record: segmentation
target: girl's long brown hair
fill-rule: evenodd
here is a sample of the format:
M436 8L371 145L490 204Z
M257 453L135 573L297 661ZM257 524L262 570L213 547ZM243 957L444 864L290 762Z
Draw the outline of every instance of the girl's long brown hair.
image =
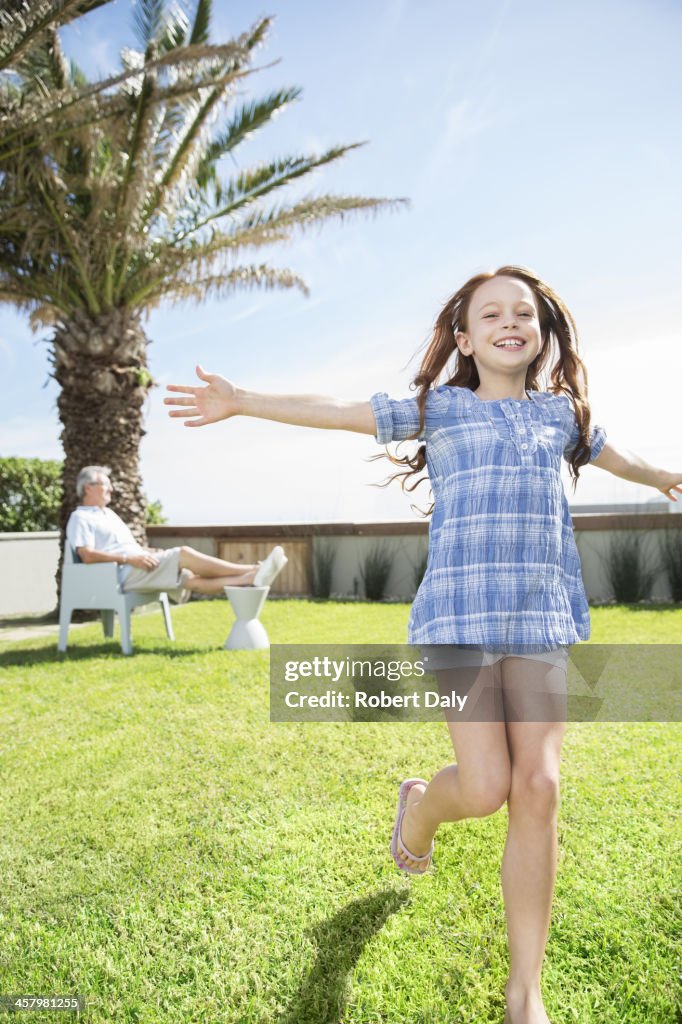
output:
M573 403L579 431L579 440L569 460L569 469L575 494L580 467L589 462L591 451L589 440L591 415L587 398L588 384L586 368L579 356L577 332L572 316L562 299L530 269L520 266L506 265L493 272L484 272L472 277L444 305L436 321L432 337L411 388L418 388L417 401L420 413L420 426L413 440L424 428L425 407L429 389L437 383L439 377L454 354L456 358L454 373L445 383L450 386L466 387L473 391L479 386L480 380L473 357L465 355L459 350L455 340L456 332L468 332L468 313L472 295L480 285L495 277L502 276L517 278L527 283L533 291L538 311L542 343L540 353L527 369L525 390L539 391L538 377L553 355L554 345L557 351L550 373L549 391L555 394L565 393ZM411 492L428 477L408 480L423 470L426 463L426 445L422 444L414 456L396 457L387 452L372 458L388 458L393 464L409 468L390 477L382 486L400 478L403 491ZM430 515L434 505L424 515Z

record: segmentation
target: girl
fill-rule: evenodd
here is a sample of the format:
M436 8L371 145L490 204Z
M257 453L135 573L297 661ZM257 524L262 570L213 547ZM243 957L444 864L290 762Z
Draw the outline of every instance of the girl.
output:
M415 456L391 460L404 466L403 485L426 465L434 495L427 568L411 610L407 642L425 645L440 682L452 683L452 672L466 672L477 704L476 720L447 722L457 759L427 782L417 778L402 783L390 852L401 871L423 874L430 864L435 833L440 823L487 815L508 803L509 824L501 871L510 953L510 972L506 986L507 1024L550 1024L542 1002L540 980L556 872L560 750L565 728L564 714L545 715L553 721L486 720L486 705L500 680L503 698L518 699L534 693L564 695L568 646L590 636L589 612L559 466L562 456L568 461L575 486L581 467L589 462L620 477L654 487L676 502L673 491L682 492L682 473L665 472L609 445L602 427L590 428L586 370L578 355L575 325L566 306L553 290L526 267L508 266L470 278L444 305L415 381L417 397L395 402L382 393L360 403L307 395L264 395L243 390L222 377L196 370L205 387L169 386L179 396L164 399L189 427L203 426L239 414L305 426L356 431L376 436L379 443L415 438L424 441ZM550 388L540 391L537 378L549 364Z

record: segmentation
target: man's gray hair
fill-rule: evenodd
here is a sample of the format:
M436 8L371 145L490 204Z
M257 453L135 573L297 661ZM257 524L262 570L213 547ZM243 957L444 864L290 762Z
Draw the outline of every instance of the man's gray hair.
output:
M83 468L78 475L76 483L77 497L82 498L84 494L84 489L86 485L98 482L96 479L101 473L109 478L111 472L110 467L91 465Z

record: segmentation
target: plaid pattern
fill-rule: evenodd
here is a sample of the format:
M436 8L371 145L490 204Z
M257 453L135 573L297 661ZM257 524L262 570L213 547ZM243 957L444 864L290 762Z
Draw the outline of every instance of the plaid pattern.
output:
M428 567L412 606L408 630L408 643L483 645L487 650L524 652L570 644L590 638L590 617L568 505L560 475L561 458L568 459L579 437L572 403L566 395L527 391L528 401L478 399L470 389L444 385L428 392L424 431L418 436L426 442L427 467L436 503L430 526ZM419 418L416 399L394 400L379 392L370 399L377 426L376 440L381 444L403 440L418 432ZM604 428L595 425L591 432L591 461L597 457L607 440Z

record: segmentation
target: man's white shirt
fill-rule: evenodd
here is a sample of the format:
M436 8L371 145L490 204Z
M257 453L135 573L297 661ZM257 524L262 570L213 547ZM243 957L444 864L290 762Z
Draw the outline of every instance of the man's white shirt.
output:
M109 554L133 555L143 553L145 549L137 543L130 529L117 514L110 509L97 506L79 506L71 514L67 523L66 537L75 553L79 547L86 547ZM125 578L130 570L130 566L122 566L121 579Z

